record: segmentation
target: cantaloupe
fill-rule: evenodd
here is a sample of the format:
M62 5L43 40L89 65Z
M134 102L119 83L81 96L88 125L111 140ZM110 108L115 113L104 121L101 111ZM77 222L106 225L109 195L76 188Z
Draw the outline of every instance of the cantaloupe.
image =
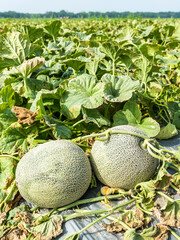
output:
M139 137L125 134L112 134L108 140L104 141L100 141L96 140L92 148L91 157L92 167L98 179L104 184L110 187L116 187L128 190L134 187L138 183L148 180L153 174L157 166L157 160L150 155L147 150L145 150L141 147L141 143L143 139ZM140 135L145 135L143 132L135 127L127 125L122 125L111 128L113 130L118 130L142 134Z
M23 198L29 202L40 207L49 208L56 208L73 202L80 198L84 194L88 188L91 181L91 168L90 163L87 157L84 152L80 147L73 143L65 140L57 140L41 144L31 150L23 156L18 164L16 171L16 180L19 191Z

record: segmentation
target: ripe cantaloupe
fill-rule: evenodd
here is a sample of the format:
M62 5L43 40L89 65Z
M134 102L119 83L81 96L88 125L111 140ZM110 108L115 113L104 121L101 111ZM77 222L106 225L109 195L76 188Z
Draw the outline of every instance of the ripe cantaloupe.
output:
M73 202L80 198L84 194L88 188L90 184L91 180L91 168L90 163L87 157L84 152L80 147L73 143L69 142L65 140L57 140L41 144L31 150L23 156L18 164L16 171L16 180L19 191L23 198L29 202L36 205L40 207L49 208L56 208Z
M150 155L147 150L141 149L141 143L143 139L139 137L125 134L112 134L108 140L104 141L100 141L96 140L92 148L91 157L92 167L98 179L104 184L110 187L116 187L128 190L129 189L133 188L136 184L150 179L154 172L157 166L157 160ZM113 130L119 130L124 131L141 134L146 136L143 132L135 127L127 125L122 125L111 128Z

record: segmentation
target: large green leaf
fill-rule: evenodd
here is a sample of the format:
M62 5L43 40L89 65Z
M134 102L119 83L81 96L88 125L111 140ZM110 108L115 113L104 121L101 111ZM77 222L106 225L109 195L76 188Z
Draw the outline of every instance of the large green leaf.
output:
M15 152L20 146L22 148L24 144L24 148L27 144L27 137L28 137L26 133L23 128L22 128L20 124L16 123L15 123L10 126L4 131L3 132L0 139L0 148L1 152L7 153L11 153Z
M32 26L27 24L23 24L22 27L22 32L23 34L27 34L28 35L31 42L33 42L42 37L43 33L43 29L38 26L33 26L32 24Z
M146 58L153 61L154 60L156 55L159 54L160 54L159 46L156 44L145 43L141 45L140 48L141 51Z
M86 63L86 69L88 70L89 74L96 76L96 71L97 73L99 61L98 60L94 60L94 61Z
M136 127L140 129L144 132L150 137L154 137L155 136L159 133L160 129L160 127L158 123L153 119L149 117L142 119L142 115L137 103L136 102L128 101L124 106L122 110L117 111L113 117L113 122L114 120L113 126L124 125L131 125Z
M15 102L13 98L14 98L14 96L15 92L11 86L12 85L8 85L3 88L2 89L0 92L0 102L8 103L8 104L10 107L14 105Z
M102 127L103 125L108 126L110 126L111 123L110 122L107 118L103 117L97 109L88 109L84 108L82 109L83 117L87 123L91 122L95 123L98 127Z
M177 25L174 32L172 36L172 40L175 41L180 42L180 25Z
M100 49L101 51L102 52L108 57L112 60L115 61L117 61L120 55L121 50L119 46L114 43L113 44L109 42L108 43L104 43Z
M10 108L3 109L1 112L1 107L3 106L0 106L0 134L2 134L2 130L3 131L7 128L13 123L17 121L17 117L16 116L12 111ZM1 103L0 105L2 105Z
M89 109L93 109L98 107L103 104L103 86L101 82L97 83L95 77L87 74L85 74L71 80L68 85L68 90L64 95L61 102L62 110L64 115L71 119L75 118L80 114L81 106L82 106Z
M108 101L115 102L122 102L128 100L132 97L133 92L139 89L140 85L139 86L139 81L134 81L128 76L115 76L108 74L104 74L101 80L105 83L104 88L104 96Z
M44 59L39 57L35 57L35 58L28 60L24 61L18 68L19 72L20 71L24 78L26 78L30 77L33 72L45 63L45 60Z
M7 67L13 66L17 66L23 63L28 56L32 54L35 50L36 48L30 41L28 35L24 35L18 32L9 32L1 38L0 45L0 60L1 58L0 65L0 70L1 70Z
M134 66L135 64L136 69L134 73L135 78L139 80L141 83L141 84L146 86L147 85L149 72L151 71L152 67L151 63L150 62L146 57L143 56L139 58L134 61Z
M34 99L31 100L32 104L30 108L30 110L34 112L39 108L38 116L42 117L42 115L46 115L46 111L44 106L44 102L47 98L49 102L51 100L53 100L54 101L55 99L60 100L61 97L64 91L62 88L58 88L53 90L48 90L42 89L41 91L37 92ZM59 108L58 106L54 106L55 108L59 110Z
M169 122L166 126L162 127L158 135L157 136L158 139L167 139L171 138L176 135L178 134L178 132L175 125L170 123Z
M44 27L44 32L51 36L56 43L56 38L59 36L60 28L62 24L60 20L55 20L53 21L49 24L45 26Z
M51 127L53 131L53 133L56 139L59 139L70 138L72 134L71 130L66 126L59 120L49 116L44 116L45 121L47 125Z

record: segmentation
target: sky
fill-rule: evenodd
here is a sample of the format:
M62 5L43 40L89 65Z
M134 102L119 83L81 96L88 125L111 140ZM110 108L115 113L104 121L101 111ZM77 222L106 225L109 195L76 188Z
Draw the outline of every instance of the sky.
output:
M50 11L58 12L62 10L73 12L77 13L83 11L87 12L90 11L100 11L98 12L114 11L121 12L126 11L135 12L140 11L149 12L172 11L176 11L176 12L180 11L180 0L42 0L1 0L2 2L0 5L0 12L9 11L13 11L27 13L44 13Z

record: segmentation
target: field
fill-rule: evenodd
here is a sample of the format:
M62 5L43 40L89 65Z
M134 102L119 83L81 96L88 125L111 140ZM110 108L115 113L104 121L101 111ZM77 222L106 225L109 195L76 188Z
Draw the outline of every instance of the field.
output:
M53 236L60 234L60 230L55 231L51 225L51 221L60 221L56 214L44 218L36 222L36 227L27 224L24 217L28 212L27 207L19 208L22 214L18 219L14 220L18 209L17 205L20 198L15 180L15 172L19 159L32 148L49 140L64 139L77 139L76 143L89 154L95 138L84 139L79 137L103 132L113 126L124 125L132 125L144 131L149 138L169 139L178 134L180 127L180 19L70 19L54 20L42 19L22 20L0 19L0 153L0 237L8 236L10 229L21 229L21 239L52 239ZM152 186L149 180L149 185L137 187L135 193L145 213L153 212L153 200L156 196L154 188L165 192L172 188L177 191L180 185L180 152L169 152L164 150L166 160L174 165L176 172L172 176L167 172L168 164L161 169L161 175L155 176L156 184ZM179 227L180 201L170 200L164 211L164 225L155 230L148 229L150 237L160 231L162 235L170 231L179 239L170 227ZM157 238L149 238L145 229L142 235L142 239L162 239L159 234ZM40 235L44 226L43 224L48 224L48 231L44 232L44 238ZM136 233L131 231L131 235L135 237ZM171 218L172 222L168 223L167 218ZM127 233L124 239L129 239Z

